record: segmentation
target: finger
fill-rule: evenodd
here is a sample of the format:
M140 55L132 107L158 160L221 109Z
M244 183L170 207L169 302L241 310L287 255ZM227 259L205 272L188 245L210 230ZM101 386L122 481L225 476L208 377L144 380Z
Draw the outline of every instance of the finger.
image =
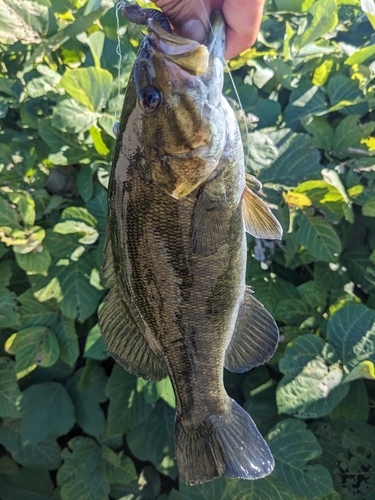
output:
M209 27L209 18L211 10L210 0L156 0L155 3L165 13L175 29L176 33L182 36L193 39L201 43L204 41Z
M264 0L225 0L223 7L223 12L225 20L227 24L227 41L225 57L228 59L234 57L251 46L255 41L260 27L264 4Z

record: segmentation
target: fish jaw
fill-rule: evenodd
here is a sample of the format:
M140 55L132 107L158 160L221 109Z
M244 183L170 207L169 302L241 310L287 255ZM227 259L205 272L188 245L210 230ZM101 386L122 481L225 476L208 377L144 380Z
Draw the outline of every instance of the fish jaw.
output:
M207 45L169 33L163 29L157 21L150 19L148 26L148 34L142 42L134 67L134 82L138 104L141 109L141 118L138 123L139 133L144 150L148 174L154 184L175 199L180 199L188 195L208 179L216 169L226 141L226 118L222 108L223 67L225 44L225 24L221 13L217 12L213 17L212 29L207 35Z

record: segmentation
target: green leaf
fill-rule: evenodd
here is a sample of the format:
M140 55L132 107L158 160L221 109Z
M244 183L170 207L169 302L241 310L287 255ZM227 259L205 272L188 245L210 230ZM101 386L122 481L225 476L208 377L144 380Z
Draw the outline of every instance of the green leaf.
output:
M0 289L3 289L9 286L11 278L12 278L12 262L8 260L4 260L6 261L0 262Z
M66 257L70 257L71 255L77 248L79 246L78 237L73 235L62 235L55 232L51 229L47 229L46 236L44 241L52 256L61 258Z
M255 106L250 109L251 113L259 118L257 125L257 130L275 125L278 121L281 114L281 107L279 103L269 99L265 99L257 102Z
M28 290L17 298L21 303L19 310L21 321L21 327L22 329L33 326L41 326L50 327L58 317L58 310L56 305L49 301L39 301L35 296L32 290Z
M109 357L108 351L100 331L98 324L97 323L89 332L86 341L84 351L84 357L101 361Z
M98 164L95 164L91 166L82 166L78 174L77 179L77 184L80 193L83 200L87 202L93 196L94 188L94 184L93 177L94 173L98 167Z
M0 489L2 496L2 500L49 500L53 488L53 484L47 469L38 465L32 465L21 468L18 475L0 475Z
M64 461L57 474L57 482L61 487L61 496L62 500L108 500L108 496L110 489L109 484L98 469L101 456L101 449L93 440L83 437L76 437L69 441L69 449L65 449L62 454Z
M279 362L279 368L282 373L289 376L295 376L303 369L308 362L319 356L333 363L338 359L335 353L323 339L312 334L308 334L297 338L289 343L282 357Z
M134 464L129 457L122 457L118 455L106 446L102 446L102 456L99 465L99 469L105 480L111 484L115 483L122 484L126 484L138 478Z
M318 116L309 116L311 117L302 118L301 122L303 126L309 133L313 135L313 139L312 143L314 147L324 150L328 152L331 150L333 142L333 129L326 119Z
M313 257L320 261L329 262L337 262L338 257L342 250L341 242L332 226L325 220L315 216L311 216L304 212L302 212L298 220L299 224L298 231L293 235L296 242L304 246Z
M107 217L107 193L105 189L100 184L96 182L94 186L94 195L87 203L87 208L90 213L98 220L98 230L104 231L106 227Z
M18 310L17 297L15 293L11 292L7 289L1 290L0 299L0 328L7 328L13 326L19 325L20 318Z
M227 484L222 500L295 500L296 498L294 494L287 486L284 482L277 479L275 475L274 474L256 481L232 480L234 479L227 480ZM219 497L209 496L213 500L215 500ZM189 499L189 495L185 498Z
M147 418L151 410L151 405L147 404L142 393L137 392L137 377L126 372L117 364L113 368L112 372L107 384L106 393L110 400L108 411L108 422L109 432L111 435L118 434L125 434L129 429L133 429L144 422Z
M58 341L53 331L45 327L39 326L35 326L21 330L17 333L11 346L11 350L16 356L15 370L18 376L22 376L26 375L25 371L36 368L36 366L49 367L54 365L58 359L60 353Z
M101 131L97 128L97 127L93 126L90 129L90 135L93 141L93 144L95 149L99 155L103 156L107 156L110 152L110 151L107 146L102 137Z
M107 380L102 369L96 366L90 373L90 377L87 384L81 384L80 381L83 374L83 369L80 369L67 381L66 386L75 407L76 421L85 433L92 435L98 438L102 431L105 419L104 412L98 403L102 403L106 400L105 391L105 387Z
M362 378L373 380L375 379L375 366L373 362L369 361L363 361L354 367L354 368L345 379L345 383L346 383Z
M363 114L367 112L368 108L367 102L360 102L356 104L351 104L365 97L353 80L343 75L336 75L330 79L327 87L327 91L330 101L331 107L338 107L342 102L342 107L339 109L341 113L346 115L357 114Z
M59 152L62 148L65 150L67 146L76 147L77 143L76 139L74 135L63 132L52 126L52 118L45 118L38 121L38 127L39 133L41 137L46 143L50 148L52 152Z
M96 227L98 223L97 219L85 208L73 206L71 206L63 210L61 218L64 220L71 220L82 221L86 224L92 227Z
M68 433L75 423L74 407L70 397L67 391L63 385L57 382L46 382L38 384L29 386L23 393L21 401L21 409L23 417L21 425L21 434L23 444L34 444L39 443L46 439L54 431L57 437Z
M370 122L362 124L360 122L360 115L350 115L341 121L335 130L333 144L334 154L339 158L343 158L348 156L348 148L352 147L364 150L367 148L361 143L361 140L367 138L373 130L375 126L375 122Z
M34 225L35 221L35 203L33 199L28 192L19 190L9 194L9 197L12 202L16 204L18 210L25 225L30 227Z
M342 417L348 422L355 420L367 421L369 416L369 401L365 383L361 380L356 380L349 384L349 391L345 397L334 409L331 413L331 417L335 419Z
M60 305L61 310L66 317L73 319L77 319L82 323L95 312L102 293L90 285L90 276L92 268L89 262L82 258L78 261L67 266L64 265L60 266L58 277L63 295L63 299Z
M272 139L263 131L255 131L249 134L249 141L244 141L245 153L249 170L254 173L258 173L261 169L266 168L280 155Z
M79 355L79 346L77 334L75 328L75 323L73 319L67 318L62 315L59 319L58 323L53 326L53 330L56 336L59 343L60 351L60 358L66 363L70 366L74 366L75 362L76 362Z
M71 220L67 220L56 224L53 229L56 232L60 234L78 234L81 236L78 240L80 243L89 245L95 243L99 235L97 231L92 227L83 222Z
M31 274L40 274L44 275L46 274L51 263L51 256L49 252L45 246L39 245L32 251L25 254L15 253L17 263L21 268Z
M373 45L372 45L368 47L363 47L357 50L347 58L344 62L344 64L351 66L355 64L361 64L369 58L374 56L375 54L375 46Z
M306 45L314 42L333 29L334 29L338 22L337 7L335 0L317 0L308 11L311 16L311 21L308 28L304 31L302 35L298 36L295 45L299 49Z
M307 363L300 373L294 377L284 377L277 387L277 401L279 412L294 415L299 418L317 418L328 414L345 396L349 389L347 385L340 385L343 377L343 374L339 364L329 365L324 360L314 359Z
M281 321L286 324L293 324L300 325L304 320L313 315L314 315L315 311L311 310L308 305L304 300L287 299L281 301L277 306L273 314L276 320Z
M363 305L357 304L346 304L341 308L329 319L327 328L329 341L334 348L340 360L351 370L362 361L367 360L375 362L375 312Z
M373 197L366 201L362 207L362 213L364 216L371 217L375 217L375 197Z
M173 478L176 478L178 472L175 458L174 445L174 425L175 411L168 406L163 401L159 400L148 416L144 424L127 433L127 440L129 447L134 455L142 460L148 460L152 462L160 472Z
M331 477L326 468L320 465L307 465L307 462L317 457L321 454L322 450L312 432L306 429L306 424L301 421L292 419L285 419L276 425L270 432L268 436L268 441L276 462L275 473L278 478L286 483L297 497L301 497L305 500L314 500L323 496L328 495L334 491ZM299 445L303 442L303 446Z
M250 281L250 284L254 290L255 296L265 307L272 315L275 310L276 306L284 299L300 298L297 288L289 282L279 277L272 277L268 275L261 275L257 276Z
M0 196L0 226L19 227L18 222L20 219L20 217L16 210L13 208L11 206L5 199Z
M0 457L0 474L11 475L18 475L19 473L19 468L17 464L11 457L7 456L2 456L4 457Z
M14 459L20 464L24 466L37 464L45 467L51 470L57 469L61 463L61 449L55 438L50 437L36 444L23 444L21 437L21 419L4 419L0 429L0 442L11 454Z
M362 421L355 421L348 423L342 437L342 444L350 449L351 455L347 465L348 480L345 485L351 493L355 494L357 498L364 498L372 499L375 488L375 478L373 472L375 465L374 449L375 447L375 433L374 426L367 424ZM362 478L358 482L358 474Z
M282 152L276 160L269 164L268 168L263 168L259 175L259 180L263 183L277 183L289 186L294 186L303 180L312 179L319 177L321 169L319 152L313 148L311 138L305 134L298 134L290 142L286 150Z
M300 418L317 418L328 414L347 394L349 387L345 385L340 385L343 378L343 372L339 364L335 363L336 356L332 348L321 339L313 335L304 335L289 343L279 363L279 368L285 375L278 385L276 395L279 412L294 415Z
M41 43L43 35L47 34L48 26L48 10L46 6L36 2L25 0L0 0L0 9L2 14L0 21L0 43L8 44L12 44L20 41L25 44L34 43Z
M109 97L113 78L109 71L99 68L90 67L86 68L67 69L60 81L60 87L64 88L69 95L74 99L85 106L90 112L98 112L104 107Z
M0 418L9 417L18 417L20 416L17 405L17 401L21 394L17 382L16 375L14 369L14 363L9 357L0 357Z
M223 476L213 481L199 485L189 486L180 481L180 491L183 496L183 499L196 500L222 500L226 486L226 480Z
M284 118L286 126L296 131L303 131L302 124L301 126L302 120L308 117L325 114L327 110L326 100L326 96L320 87L314 86L306 82L299 85L299 87L291 92L289 99L289 103L284 110Z
M8 100L4 97L0 96L0 119L5 118L7 114L9 107Z
M345 470L348 457L348 449L341 444L343 430L341 421L336 422L331 420L326 421L319 421L313 422L310 428L313 432L319 443L322 448L323 452L317 460L323 466L331 473L336 491L342 493L344 489L342 483L342 471ZM340 496L337 500L340 500Z
M161 488L161 477L155 468L150 465L146 465L141 472L138 481L134 481L125 485L117 483L113 484L111 488L111 495L115 498L131 499L133 498L143 500L153 500L156 498L162 500L163 496L159 496Z
M149 380L145 380L141 378L138 378L137 383L137 390L143 392L145 399L148 403L154 403L160 398L164 400L167 404L173 408L175 408L176 404L175 400L175 396L171 382L169 377L166 378L158 382L154 382Z
M359 249L344 252L341 258L342 263L347 269L351 280L358 285L367 293L375 293L375 285L373 277L375 272L375 266L370 260L370 253L367 247L360 247Z
M98 113L90 111L88 108L73 99L66 99L57 104L53 111L52 119L51 123L53 127L67 133L72 134L82 132L88 130L96 121L99 115Z

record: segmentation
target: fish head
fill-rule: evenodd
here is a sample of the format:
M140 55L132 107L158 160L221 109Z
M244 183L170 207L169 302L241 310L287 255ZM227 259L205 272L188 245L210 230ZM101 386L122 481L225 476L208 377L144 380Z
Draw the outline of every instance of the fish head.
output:
M148 33L142 42L134 67L133 78L140 112L138 124L141 142L145 152L146 163L155 184L178 200L191 192L207 179L216 167L225 142L225 120L220 104L222 96L224 54L225 48L225 23L221 12L215 10L211 18L211 28L204 44L166 32L156 20L150 19L148 25Z

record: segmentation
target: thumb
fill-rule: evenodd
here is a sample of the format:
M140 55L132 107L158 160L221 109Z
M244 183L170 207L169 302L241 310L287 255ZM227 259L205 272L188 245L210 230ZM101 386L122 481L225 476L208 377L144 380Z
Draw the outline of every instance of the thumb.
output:
M202 21L198 19L190 19L190 20L182 24L178 32L182 37L189 38L198 42L201 43L205 41L207 31Z

